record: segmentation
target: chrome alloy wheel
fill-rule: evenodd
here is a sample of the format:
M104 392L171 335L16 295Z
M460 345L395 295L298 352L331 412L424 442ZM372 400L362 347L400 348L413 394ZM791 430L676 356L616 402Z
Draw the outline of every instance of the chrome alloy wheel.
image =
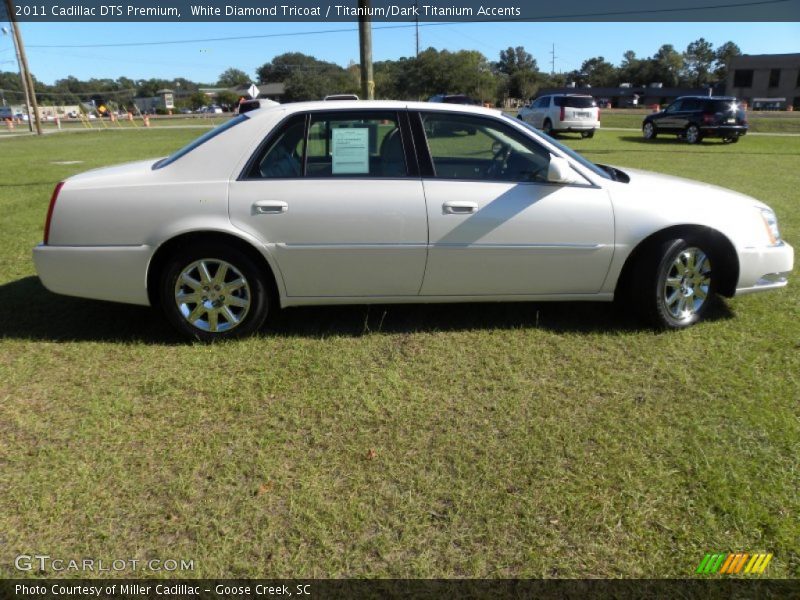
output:
M229 331L237 326L245 319L251 304L251 294L250 287L246 279L238 269L224 260L206 258L191 263L180 272L175 285L174 298L178 309L188 323L200 330L213 333Z
M673 318L679 321L686 321L692 319L701 309L707 300L711 284L711 264L707 255L700 249L696 247L690 247L684 249L676 255L666 275L662 291L665 306Z
M645 122L643 129L643 135L645 139L651 139L655 137L655 128L652 122Z

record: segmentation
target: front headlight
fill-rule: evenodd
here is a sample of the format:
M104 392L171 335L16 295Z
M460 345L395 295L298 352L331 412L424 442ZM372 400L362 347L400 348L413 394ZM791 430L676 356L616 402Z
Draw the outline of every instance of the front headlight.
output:
M760 213L766 229L771 245L778 245L781 241L777 218L774 212L770 209L760 208Z

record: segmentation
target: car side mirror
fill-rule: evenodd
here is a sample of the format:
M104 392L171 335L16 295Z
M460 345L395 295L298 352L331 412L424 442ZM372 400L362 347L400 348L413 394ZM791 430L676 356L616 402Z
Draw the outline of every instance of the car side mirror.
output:
M569 162L564 158L555 156L551 156L547 174L547 182L567 184L570 183L576 183L580 181L579 177L572 168Z

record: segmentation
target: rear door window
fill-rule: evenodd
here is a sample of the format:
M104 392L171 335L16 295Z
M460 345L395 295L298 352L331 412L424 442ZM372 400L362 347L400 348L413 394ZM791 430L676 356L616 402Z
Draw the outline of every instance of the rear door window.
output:
M306 170L306 177L405 177L408 173L404 149L404 142L397 113L388 111L312 113L309 125Z

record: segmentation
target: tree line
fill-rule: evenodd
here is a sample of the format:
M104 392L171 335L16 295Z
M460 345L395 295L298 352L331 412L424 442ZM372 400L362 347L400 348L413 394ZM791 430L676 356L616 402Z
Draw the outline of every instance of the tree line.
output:
M727 42L717 48L701 37L680 51L670 44L663 44L653 56L640 58L632 51L627 51L617 66L599 55L585 60L579 69L564 73L548 73L541 70L535 58L521 46L504 49L494 62L476 50L447 51L429 48L414 56L374 63L375 98L424 99L438 93L462 93L484 102L499 104L508 99L529 99L542 88L560 87L573 82L578 86L615 87L623 83L639 87L661 82L665 87L705 87L724 83L731 58L742 53L734 42ZM159 89L168 88L175 92L177 106L195 108L209 101L199 88L231 88L238 85L281 83L285 86L284 102L319 99L332 93L358 93L361 87L358 64L352 63L345 67L300 52L291 52L276 56L259 67L253 77L240 69L230 68L223 72L214 84L203 84L183 78L135 80L129 78L80 80L71 76L49 85L35 81L37 96L45 104L72 104L82 101L127 104L135 97L154 96ZM7 103L21 103L21 88L18 73L0 71L0 90ZM238 98L231 92L221 92L217 97L218 103L233 104Z

